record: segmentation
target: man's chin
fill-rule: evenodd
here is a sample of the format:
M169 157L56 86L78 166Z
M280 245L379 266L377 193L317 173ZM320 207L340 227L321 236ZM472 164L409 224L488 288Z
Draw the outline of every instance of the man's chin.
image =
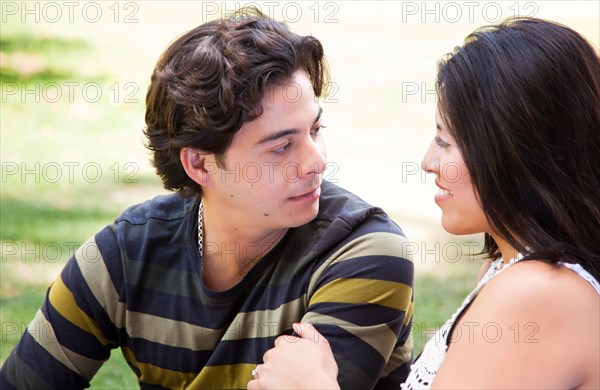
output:
M319 205L317 201L316 204L312 207L310 211L308 210L301 216L296 216L299 218L295 218L295 219L290 226L290 228L295 228L309 223L315 219L317 217L319 209Z

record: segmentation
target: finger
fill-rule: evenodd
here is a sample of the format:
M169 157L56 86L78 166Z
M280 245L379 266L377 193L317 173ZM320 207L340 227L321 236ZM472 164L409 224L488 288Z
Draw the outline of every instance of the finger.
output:
M275 341L274 345L277 347L281 344L285 342L288 343L294 343L301 339L298 337L293 336L289 335L282 335L284 336L279 336Z
M269 360L269 357L271 353L272 349L267 350L265 353L264 352L262 359L264 364L265 363Z
M251 374L253 379L250 380L247 385L247 389L261 389L262 387L260 383L260 372L263 365L264 364L259 364L252 370Z
M292 327L295 332L303 339L315 342L327 342L324 336L321 335L312 324L307 323L303 324L299 323L294 323Z
M282 342L286 339L283 338L286 336L280 336L275 340L274 345L276 347Z
M262 364L260 364L255 367L256 368L252 371L252 375L254 379L258 379L260 375L260 371L262 367Z
M312 324L306 323L294 323L292 326L293 331L297 334L300 336L298 337L304 338L303 335L305 335L309 334L312 329L314 329L314 325L313 327Z

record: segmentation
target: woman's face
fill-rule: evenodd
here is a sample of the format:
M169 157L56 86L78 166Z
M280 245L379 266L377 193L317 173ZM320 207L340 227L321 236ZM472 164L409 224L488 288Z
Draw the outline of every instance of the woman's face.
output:
M436 135L432 141L423 159L423 167L427 172L436 174L436 185L440 188L434 198L436 203L442 209L442 224L445 230L452 234L471 234L485 232L490 232L490 228L481 206L478 201L468 170L460 151L449 131L438 106L436 113Z

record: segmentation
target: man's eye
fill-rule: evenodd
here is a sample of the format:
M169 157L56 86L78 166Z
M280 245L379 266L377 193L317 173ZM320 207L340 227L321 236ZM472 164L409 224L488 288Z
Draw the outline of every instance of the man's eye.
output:
M273 150L272 151L273 154L281 154L288 150L291 145L291 143L288 143L284 145Z

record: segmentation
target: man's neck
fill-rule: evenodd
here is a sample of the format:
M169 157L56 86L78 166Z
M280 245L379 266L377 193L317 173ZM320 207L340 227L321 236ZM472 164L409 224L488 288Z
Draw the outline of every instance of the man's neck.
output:
M238 284L251 269L270 251L282 240L289 228L284 228L273 230L265 230L255 226L245 226L236 222L231 223L231 218L225 218L219 214L214 214L205 206L203 222L203 254L202 258L203 280L210 289L217 291L224 291ZM220 215L218 218L212 215Z

